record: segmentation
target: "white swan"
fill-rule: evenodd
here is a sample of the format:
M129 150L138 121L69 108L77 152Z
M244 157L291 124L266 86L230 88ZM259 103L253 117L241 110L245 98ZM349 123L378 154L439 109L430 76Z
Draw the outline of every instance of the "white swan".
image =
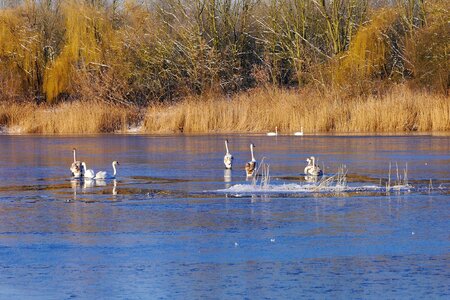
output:
M95 179L113 179L115 178L117 173L116 169L116 165L120 165L119 162L115 161L112 162L113 171L113 175L108 174L106 171L100 171L95 175Z
M92 179L95 178L95 173L93 169L88 169L86 163L84 162L82 162L82 165L84 169L84 178Z
M254 157L253 148L255 147L252 142L250 145L251 155L251 161L247 162L245 166L245 169L247 177L253 176L255 170L257 166L257 163Z
M303 127L301 127L301 131L295 132L294 133L295 136L303 136L304 135L303 131Z
M269 132L268 131L267 136L277 136L278 135L277 126L275 128L275 132Z
M312 159L308 158L306 160L308 164L307 165L304 169L304 174L309 174L309 170L312 166L311 164L311 160Z
M226 139L225 141L226 153L224 157L224 162L226 170L227 169L231 169L232 167L232 165L233 157L229 151L228 146L228 140Z
M76 148L73 148L73 162L70 168L70 170L72 174L73 177L78 178L82 177L84 174L84 169L81 162L76 160Z
M309 163L309 167L308 169L308 165L306 169L305 167L305 174L310 175L317 176L321 176L324 174L318 165L315 165L315 157L313 156L311 156L311 160L307 163Z

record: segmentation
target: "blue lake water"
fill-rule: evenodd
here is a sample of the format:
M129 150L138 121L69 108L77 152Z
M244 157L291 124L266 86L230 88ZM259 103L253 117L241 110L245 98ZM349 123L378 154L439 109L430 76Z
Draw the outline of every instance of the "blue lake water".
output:
M450 136L284 136L272 137L251 135L159 136L125 135L71 136L14 136L2 135L0 142L0 299L111 299L263 299L320 298L427 299L450 298ZM111 171L112 160L120 161L116 180L73 180L69 174L73 146L78 148L78 159L87 162L89 169ZM306 165L305 159L313 154L327 177L332 179L343 167L346 181L343 185L308 182L301 173ZM255 183L245 178L244 165L250 158L249 145L255 143L255 157L268 164L270 182L262 184L260 176ZM229 138L231 152L235 158L232 172L223 171L224 138Z

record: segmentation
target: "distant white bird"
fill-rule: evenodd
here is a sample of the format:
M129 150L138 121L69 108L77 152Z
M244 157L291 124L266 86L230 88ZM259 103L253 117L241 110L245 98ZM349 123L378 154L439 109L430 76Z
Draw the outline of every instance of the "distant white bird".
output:
M315 157L311 155L311 159L307 159L308 165L305 169L305 174L310 175L316 176L320 176L324 174L323 173L319 166L315 164Z
M234 158L233 157L229 151L228 146L228 140L226 139L225 141L226 153L224 157L224 162L226 170L227 169L231 169L232 167L232 162Z
M112 175L108 173L105 171L100 171L96 173L95 179L113 179L115 178L117 173L116 169L116 165L120 165L119 162L115 161L113 161L112 164L113 169L113 173Z
M275 128L275 132L269 132L268 131L267 136L277 136L278 135L277 126Z
M82 165L84 169L84 178L93 179L95 177L95 173L93 169L88 169L86 163L84 162L82 162Z
M253 148L255 147L253 143L250 144L251 156L251 161L247 162L245 166L245 169L247 177L253 176L255 170L257 166L257 163L254 157Z
M78 178L82 177L84 174L84 170L81 161L77 161L76 158L76 148L73 148L73 162L70 168L70 170L72 174L73 177Z
M301 127L301 131L295 132L294 133L295 136L303 136L304 135L303 131L303 127Z

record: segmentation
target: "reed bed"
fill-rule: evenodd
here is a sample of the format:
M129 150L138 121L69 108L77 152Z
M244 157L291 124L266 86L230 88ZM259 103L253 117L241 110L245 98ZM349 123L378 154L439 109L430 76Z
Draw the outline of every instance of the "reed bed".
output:
M53 134L126 132L128 128L141 125L140 133L243 133L247 132L260 133L271 131L277 126L281 134L299 131L302 127L306 133L332 132L337 133L374 133L444 131L450 131L450 97L424 92L414 92L403 85L382 96L373 96L348 99L333 94L323 95L307 90L300 91L271 88L253 90L230 97L212 95L199 97L188 97L174 104L158 104L145 108L114 105L101 102L89 102L85 101L64 103L56 105L40 105L25 103L0 103L0 127L22 133L32 133Z
M80 133L102 133L127 130L129 125L137 122L139 118L138 110L135 108L117 106L99 102L74 102L51 106L46 105L40 106L35 104L23 103L9 103L0 105L0 126L16 133L66 134Z
M294 131L299 131L301 127L307 132L366 133L387 132L434 131L450 131L450 100L448 96L437 95L424 92L414 92L405 87L399 87L384 96L370 96L366 98L344 99L332 94L326 95L321 95L306 91L301 92L279 89L262 89L240 94L232 98L220 97L196 98L192 97L173 105L160 105L149 108L145 117L143 129L149 133L164 133L177 132L196 133L219 132L267 132L277 126L281 133L290 133Z

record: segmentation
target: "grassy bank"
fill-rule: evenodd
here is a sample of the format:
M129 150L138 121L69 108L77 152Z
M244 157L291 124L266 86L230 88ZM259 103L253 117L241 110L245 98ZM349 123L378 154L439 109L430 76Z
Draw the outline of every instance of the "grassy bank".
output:
M446 96L412 91L402 86L381 97L371 96L367 98L343 99L330 94L325 96L305 91L301 92L277 89L261 89L239 94L232 98L220 97L190 97L174 105L162 104L142 109L131 107L114 106L100 102L94 104L81 102L67 103L54 106L39 106L31 104L0 104L0 126L24 133L42 133L49 134L126 132L128 128L141 124L141 133L203 133L266 132L278 126L280 132L288 134L303 128L306 133L334 132L339 133L369 133L427 131L450 131L450 98Z

